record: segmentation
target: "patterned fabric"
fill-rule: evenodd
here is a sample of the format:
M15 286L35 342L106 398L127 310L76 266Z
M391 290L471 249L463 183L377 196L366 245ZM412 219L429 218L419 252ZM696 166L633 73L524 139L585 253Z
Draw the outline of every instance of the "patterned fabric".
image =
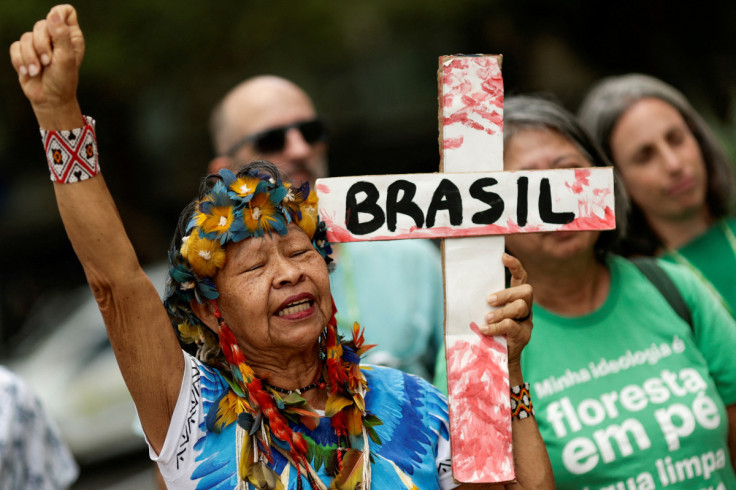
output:
M447 401L436 389L420 378L385 367L363 368L369 388L366 398L366 408L382 419L384 424L375 428L383 443L379 445L370 442L374 458L372 466L372 489L422 488L455 488L449 468L450 463ZM225 427L220 434L205 432L205 419L211 411L218 408L213 404L229 386L217 371L187 355L189 370L184 377L179 398L164 445L159 455L150 449L151 458L158 463L162 474L170 488L185 489L232 489L236 486L235 423ZM335 437L327 418L323 418L321 424L312 432L302 426L294 425L294 429L304 433L323 447L335 443ZM290 489L296 489L296 471L276 452L273 467ZM331 478L325 474L325 467L313 464L321 479L329 485ZM361 441L352 440L353 447L361 448Z
M97 175L100 171L95 130L95 122L93 118L85 116L85 127L64 131L40 131L43 140L44 148L50 172L50 178L53 182L62 183L71 183L86 180Z
M529 383L525 383L522 385L512 386L510 389L510 406L512 418L523 419L536 415L533 406L529 390Z
M10 371L0 366L0 490L50 490L68 488L77 478L78 468L67 447L61 440L57 429L48 416L37 397L22 380Z

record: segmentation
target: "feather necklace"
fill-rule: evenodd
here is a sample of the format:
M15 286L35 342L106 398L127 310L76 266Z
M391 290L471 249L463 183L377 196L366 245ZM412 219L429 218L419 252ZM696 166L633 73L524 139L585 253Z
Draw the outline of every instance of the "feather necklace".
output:
M369 439L378 444L382 444L373 426L382 424L380 419L366 410L364 397L368 389L366 380L359 366L360 356L374 345L364 345L364 336L359 324L354 323L352 339L345 341L338 336L333 302L333 314L320 339L320 352L324 359L315 380L316 387L309 385L301 390L286 390L276 389L258 378L248 365L234 335L223 319L217 304L213 301L215 314L220 328L220 346L229 365L229 376L224 376L231 389L216 402L218 408L207 415L207 429L219 432L227 425L236 422L236 453L238 484L236 490L247 489L249 484L260 490L279 490L288 487L290 465L297 471L297 489L303 489L303 476L312 490L369 489L371 480ZM313 431L320 422L320 416L300 394L315 387L326 388L329 394L325 407L325 416L329 418L337 443L325 448L305 434L292 430L287 421L300 424ZM288 462L281 476L273 470L273 450L281 454ZM329 487L325 486L316 473L322 466L333 479ZM362 441L362 449L351 448L351 439Z

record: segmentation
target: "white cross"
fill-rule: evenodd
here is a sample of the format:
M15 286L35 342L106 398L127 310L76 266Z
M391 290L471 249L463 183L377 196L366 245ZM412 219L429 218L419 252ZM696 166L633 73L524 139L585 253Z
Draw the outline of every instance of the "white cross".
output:
M615 228L612 169L597 168L503 172L503 86L499 56L442 56L439 64L440 148L442 173L424 174L344 177L317 180L320 215L328 227L328 239L333 242L418 238L444 238L442 245L445 294L445 339L447 356L453 475L460 482L506 482L514 480L506 343L503 337L487 338L474 330L489 310L484 300L489 293L503 289L505 277L501 260L505 242L502 235L513 233L564 230L599 230Z

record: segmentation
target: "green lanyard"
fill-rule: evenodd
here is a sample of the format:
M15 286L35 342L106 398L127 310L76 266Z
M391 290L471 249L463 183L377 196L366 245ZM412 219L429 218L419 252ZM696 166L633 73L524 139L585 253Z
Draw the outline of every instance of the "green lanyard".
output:
M712 283L712 282L707 279L698 268L693 265L689 260L678 251L670 248L668 251L678 263L689 268L715 297L719 300L728 312L733 316L733 312L731 308ZM736 258L736 237L726 223L725 220L721 220L719 223L721 229L726 237L735 258Z

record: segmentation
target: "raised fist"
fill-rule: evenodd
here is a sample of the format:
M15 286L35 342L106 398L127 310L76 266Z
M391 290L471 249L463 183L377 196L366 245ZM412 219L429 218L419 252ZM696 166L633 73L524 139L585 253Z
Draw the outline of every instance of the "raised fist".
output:
M34 26L32 32L26 32L10 48L11 62L17 73L22 90L31 103L41 125L45 116L72 107L78 107L76 96L79 68L83 58L85 45L83 35L78 23L76 11L71 5L59 5L52 8L46 18L37 22Z

